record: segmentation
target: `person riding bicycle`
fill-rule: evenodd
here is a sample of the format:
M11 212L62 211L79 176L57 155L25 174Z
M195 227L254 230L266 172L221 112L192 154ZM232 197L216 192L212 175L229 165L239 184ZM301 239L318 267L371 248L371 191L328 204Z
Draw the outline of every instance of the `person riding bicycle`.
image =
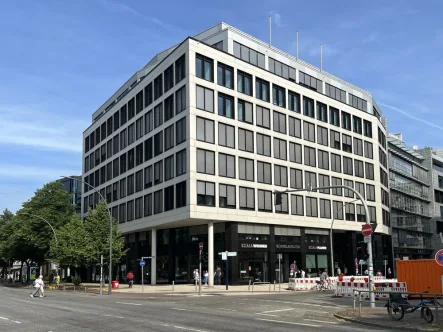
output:
M327 281L329 277L327 272L325 269L322 274L320 276L320 283L322 287L326 287L326 281Z
M133 281L134 275L132 271L129 271L127 275L127 281L130 289L131 287L132 289L133 283Z

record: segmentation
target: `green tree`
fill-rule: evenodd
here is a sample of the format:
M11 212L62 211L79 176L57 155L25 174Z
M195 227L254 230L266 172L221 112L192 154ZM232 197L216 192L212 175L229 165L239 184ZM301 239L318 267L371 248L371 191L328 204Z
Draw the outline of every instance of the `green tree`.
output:
M90 238L93 249L92 254L93 260L91 264L96 263L101 255L103 255L107 265L110 260L105 258L109 257L109 240L110 228L109 213L105 203L102 199L97 205L95 210L90 210L85 221L85 227ZM113 224L112 241L113 256L112 258L113 264L118 264L127 251L124 248L124 238L118 228L118 222L114 219L112 219Z
M76 268L88 266L88 263L92 261L93 248L91 238L86 230L85 225L77 216L72 216L70 221L60 229L56 231L57 239L53 238L51 242L49 257L63 268L72 267Z
M11 251L9 247L9 239L12 235L14 230L13 223L14 214L7 209L0 215L0 265L5 272L5 269L8 265L9 261L13 259Z

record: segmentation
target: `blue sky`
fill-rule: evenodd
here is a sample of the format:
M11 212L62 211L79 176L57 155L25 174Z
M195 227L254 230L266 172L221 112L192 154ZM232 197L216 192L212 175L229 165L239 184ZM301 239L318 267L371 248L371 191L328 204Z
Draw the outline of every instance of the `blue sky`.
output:
M137 70L143 66L158 52L221 21L228 23L260 39L268 41L268 14L273 16L273 45L295 55L295 32L299 30L299 57L319 67L319 43L324 45L323 69L371 92L387 117L389 130L395 133L402 132L407 145L443 147L442 137L443 121L440 108L443 103L443 59L443 25L441 21L443 2L438 0L422 2L414 1L284 1L280 0L250 1L175 1L107 0L43 1L5 1L0 6L0 208L18 209L23 201L29 199L37 188L61 175L81 173L82 132L91 122L91 114Z

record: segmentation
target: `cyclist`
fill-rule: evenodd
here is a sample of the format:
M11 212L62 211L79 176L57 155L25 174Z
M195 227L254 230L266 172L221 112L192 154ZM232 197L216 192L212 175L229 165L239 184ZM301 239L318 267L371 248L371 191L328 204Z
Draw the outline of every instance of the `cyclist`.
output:
M327 287L326 282L329 277L327 272L325 269L322 274L320 276L320 283L323 289L326 289Z
M132 288L133 284L133 280L134 276L132 271L129 271L127 275L127 279L129 287L130 288Z

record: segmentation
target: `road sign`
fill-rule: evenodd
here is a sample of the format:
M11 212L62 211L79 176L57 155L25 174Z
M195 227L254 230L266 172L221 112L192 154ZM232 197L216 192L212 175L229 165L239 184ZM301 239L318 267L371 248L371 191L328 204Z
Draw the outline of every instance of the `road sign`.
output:
M371 235L369 236L365 236L364 239L364 243L370 243L371 241Z
M366 238L366 236L370 236L372 233L372 226L369 224L363 224L362 227L362 233Z
M277 255L277 259L282 259L282 254L280 253L278 254Z
M205 243L201 242L199 244L199 250L202 251L203 249L204 244Z
M237 252L227 252L227 256L230 257L232 257L237 256ZM226 252L221 252L219 253L217 254L219 255L226 255Z
M293 270L295 269L295 264L292 263L290 266L290 269Z
M143 260L142 259L139 263L139 264L141 267L145 266L146 262Z
M384 260L383 262L384 266L388 265L388 260Z
M443 266L443 249L442 249L438 251L435 256L435 260L439 265Z
M227 260L227 252L223 252L221 253L222 255L222 260Z

